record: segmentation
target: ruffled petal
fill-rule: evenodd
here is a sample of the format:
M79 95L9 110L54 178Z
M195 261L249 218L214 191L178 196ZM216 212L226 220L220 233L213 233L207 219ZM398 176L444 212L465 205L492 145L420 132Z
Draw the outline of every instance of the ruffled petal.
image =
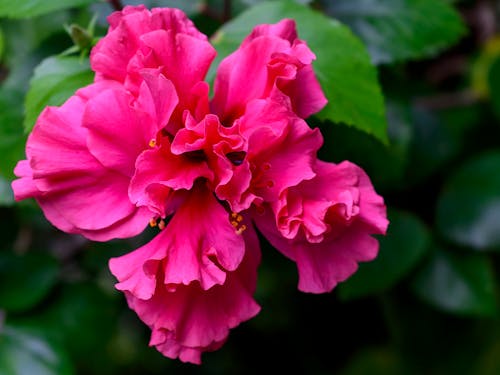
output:
M148 254L157 254L162 250L165 255L162 270L164 277L164 284L174 288L178 285L188 285L194 282L206 290L217 284L224 284L227 273L236 269L243 258L245 248L243 239L236 229L230 222L230 216L215 198L209 190L202 186L196 186L186 197L166 226L151 242L144 246L148 250L140 249ZM122 273L114 273L120 282L124 282L126 278Z
M298 39L294 20L286 19L274 25L258 25L243 42L238 50L224 59L219 66L214 86L214 97L212 101L212 108L224 124L229 124L243 114L246 104L252 100L283 94L287 95L290 99L293 110L300 118L305 118L321 109L326 105L327 101L315 76L311 64L315 57L304 42Z
M48 107L40 115L34 128L28 139L26 150L28 160L20 163L16 171L20 180L13 183L14 194L20 199L31 197L36 198L47 217L56 227L71 233L79 233L93 239L103 240L133 236L142 231L147 223L147 213L142 209L137 209L128 198L128 179L123 175L104 167L89 151L86 144L88 132L81 124L87 102L87 98L108 87L115 88L114 84L102 82L79 91L60 107Z
M376 257L378 250L378 241L371 235L378 234L385 234L388 225L385 206L382 199L374 190L367 176L360 168L349 162L344 162L338 165L317 161L315 170L318 176L288 190L280 201L273 203L272 208L254 215L254 219L259 229L278 250L297 263L299 274L299 289L306 292L319 293L331 291L337 283L345 280L356 271L358 262L371 260Z
M129 194L131 201L139 206L148 205L153 212L159 212L163 213L166 211L162 208L167 202L166 197L167 189L179 190L180 189L191 189L198 178L205 178L210 180L214 177L205 160L197 160L186 155L176 155L171 152L170 147L170 143L167 138L163 138L159 147L143 152L137 160L135 173L130 183L129 190ZM166 217L162 213L160 216Z
M233 210L240 211L248 208L251 203L270 202L277 200L285 189L297 185L302 181L312 179L315 175L313 168L317 151L321 147L323 140L318 129L311 129L304 120L298 117L291 111L288 98L282 95L279 102L270 99L262 100L255 100L248 104L244 115L237 121L241 134L247 140L245 160L241 165L233 168L233 175L227 182L221 181L215 190L219 198L228 200ZM251 178L250 184L246 182Z
M181 34L202 40L207 40L206 36L198 31L194 25L181 10L172 8L154 9L150 12L142 5L137 7L127 6L120 12L115 12L108 17L110 28L106 37L101 39L92 50L90 59L92 68L97 74L97 80L102 79L116 80L123 83L126 81L126 77L130 72L130 61L140 48L141 36L155 30L170 30L174 35Z
M83 119L83 126L88 129L87 146L92 154L102 165L131 179L135 169L135 162L140 153L149 147L150 140L155 137L158 130L158 125L149 114L141 110L136 110L133 106L133 97L123 89L115 89L105 91L90 100L85 108Z
M218 349L225 341L230 329L251 318L259 312L260 308L253 298L256 285L256 270L261 258L257 236L253 229L249 228L243 235L245 243L245 255L236 269L227 273L227 277L224 283L220 285L215 285L205 291L199 284L180 285L173 289L160 282L163 277L161 267L158 271L156 279L157 283L154 294L151 298L143 299L138 295L146 296L150 294L152 277L145 280L139 288L136 281L132 279L127 280L130 292L123 282L118 284L119 289L126 290L125 294L129 305L152 330L150 345L154 346L167 357L180 359L185 362L200 363L202 352ZM132 256L125 256L135 265L141 263L134 261L144 254L139 254ZM116 263L111 263L112 270L115 275L118 267ZM121 266L125 267L126 260L122 260ZM150 268L143 265L143 269Z

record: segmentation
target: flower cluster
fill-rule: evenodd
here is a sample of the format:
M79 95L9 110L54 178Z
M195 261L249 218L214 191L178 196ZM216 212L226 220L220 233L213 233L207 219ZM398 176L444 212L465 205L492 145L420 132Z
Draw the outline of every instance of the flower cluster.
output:
M16 199L35 198L50 222L63 231L79 234L96 241L136 236L148 225L159 228L158 234L148 243L131 253L110 260L110 270L118 280L116 288L124 292L129 305L152 330L151 344L166 356L200 364L202 352L219 348L227 338L230 329L256 315L260 308L254 299L260 251L256 228L281 252L297 264L300 290L315 293L327 292L356 271L358 262L371 260L377 255L378 241L371 235L385 233L388 224L383 200L374 190L367 175L358 167L348 162L336 164L319 161L316 155L323 142L319 129L311 129L303 119L325 107L326 101L311 64L315 57L304 41L298 39L294 21L287 18L276 24L257 26L234 53L223 60L218 68L211 100L205 77L216 52L205 36L177 9L148 9L140 6L113 13L109 18L110 30L92 50L90 59L95 75L94 83L79 90L61 106L46 108L39 117L26 145L27 159L19 162L15 170L18 179L12 183Z

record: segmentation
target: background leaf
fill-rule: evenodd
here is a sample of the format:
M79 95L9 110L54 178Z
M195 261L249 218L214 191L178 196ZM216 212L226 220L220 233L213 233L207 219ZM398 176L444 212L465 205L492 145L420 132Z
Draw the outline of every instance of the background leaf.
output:
M23 131L22 124L22 103L23 95L18 91L0 88L0 152L2 156L0 159L0 175L9 180L13 178L13 169L16 165L17 161L24 158L24 151L26 136Z
M499 120L500 118L500 58L497 58L492 64L489 68L488 79L489 93L493 110Z
M24 311L30 309L42 300L54 285L58 277L59 269L56 260L46 253L38 252L30 252L23 255L19 255L6 251L0 251L0 308L9 311Z
M436 248L432 256L422 270L417 274L413 283L413 290L419 297L438 308L444 310L462 314L493 315L496 311L495 282L491 265L487 257L481 254L457 254Z
M75 57L51 57L44 60L36 69L33 77L30 83L30 88L27 94L25 102L26 118L25 116L24 126L27 132L31 130L39 114L46 106L53 105L60 105L78 89L92 82L94 74L90 69L88 61Z
M15 2L8 0L0 0L0 17L23 18L29 18L52 12L58 10L81 6L91 4L97 0L24 0Z
M384 63L389 63L401 60L432 56L457 42L465 34L465 28L460 16L453 7L440 0L323 0L323 4L329 14L349 26L365 43L375 64Z
M428 249L430 237L427 228L419 219L410 213L392 210L388 215L390 223L387 236L380 238L380 248L378 256L374 261L360 264L357 272L344 283L339 285L339 294L342 299L348 299L357 298L387 290L395 285L416 266Z
M466 245L478 250L491 249L500 250L500 152L496 151L480 155L459 168L457 172L448 180L439 198L437 206L437 226L441 233L449 240L461 245Z
M367 52L363 44L351 33L349 29L338 22L310 9L306 6L289 1L276 1L262 3L251 8L224 25L216 34L212 41L219 53L213 66L218 66L221 59L235 50L246 35L252 30L255 25L262 23L274 23L286 18L296 19L299 37L307 42L312 51L316 54L317 60L313 63L316 74L329 101L328 105L318 114L319 118L348 124L373 135L383 141L387 141L384 102L377 78L377 73L371 63ZM210 75L214 76L215 72L212 68Z
M47 340L46 338L18 327L8 325L0 332L0 373L3 375L22 375L26 374L41 375L70 375L74 373L70 362L64 349Z

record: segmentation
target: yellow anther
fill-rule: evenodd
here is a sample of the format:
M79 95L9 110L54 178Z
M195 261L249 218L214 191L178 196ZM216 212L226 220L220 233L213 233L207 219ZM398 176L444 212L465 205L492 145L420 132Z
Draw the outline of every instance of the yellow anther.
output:
M158 227L161 231L162 230L164 229L166 225L164 221L165 220L160 220L158 224Z
M156 138L155 140L154 138L149 141L149 146L152 148L156 146Z
M150 227L155 227L157 226L157 222L155 218L151 218L149 222Z
M240 228L236 230L236 234L240 235L247 229L246 225L243 224Z
M237 234L241 234L247 228L245 224L242 224L244 218L242 215L235 212L232 212L230 216L231 218L230 222L233 227L234 227L235 231Z

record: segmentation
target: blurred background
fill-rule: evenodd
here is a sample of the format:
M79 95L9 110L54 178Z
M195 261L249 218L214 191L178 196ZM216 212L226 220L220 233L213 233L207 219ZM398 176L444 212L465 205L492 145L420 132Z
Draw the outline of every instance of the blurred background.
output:
M254 25L273 17L296 15L300 35L319 56L315 66L322 73L320 80L330 100L328 110L307 120L311 126L320 128L326 140L319 157L332 163L348 159L364 168L387 203L391 222L388 235L380 240L380 254L375 261L361 265L359 271L329 294L313 295L298 292L296 267L262 239L262 256L256 298L263 308L260 314L232 331L226 344L219 351L204 354L201 367L170 360L148 347L149 330L126 305L123 295L113 288L115 281L107 267L108 259L130 251L145 243L150 233L129 240L96 243L54 229L33 201L14 202L10 186L16 161L24 158L25 140L39 112L47 105L60 105L75 89L93 81L88 65L89 48L107 29L106 17L119 6L140 1L56 0L0 0L0 375L141 374L253 374L263 370L309 374L500 374L500 317L498 309L500 258L500 9L498 1L390 0L357 0L275 1L241 0L143 1L148 6L175 6L184 10L201 31L212 37L221 57L233 50ZM357 74L338 74L340 61L349 65L351 39L366 61ZM346 86L360 111L349 117L341 101L331 100L339 94L334 88ZM323 38L336 26L346 40ZM380 121L369 114L374 105L386 110Z

